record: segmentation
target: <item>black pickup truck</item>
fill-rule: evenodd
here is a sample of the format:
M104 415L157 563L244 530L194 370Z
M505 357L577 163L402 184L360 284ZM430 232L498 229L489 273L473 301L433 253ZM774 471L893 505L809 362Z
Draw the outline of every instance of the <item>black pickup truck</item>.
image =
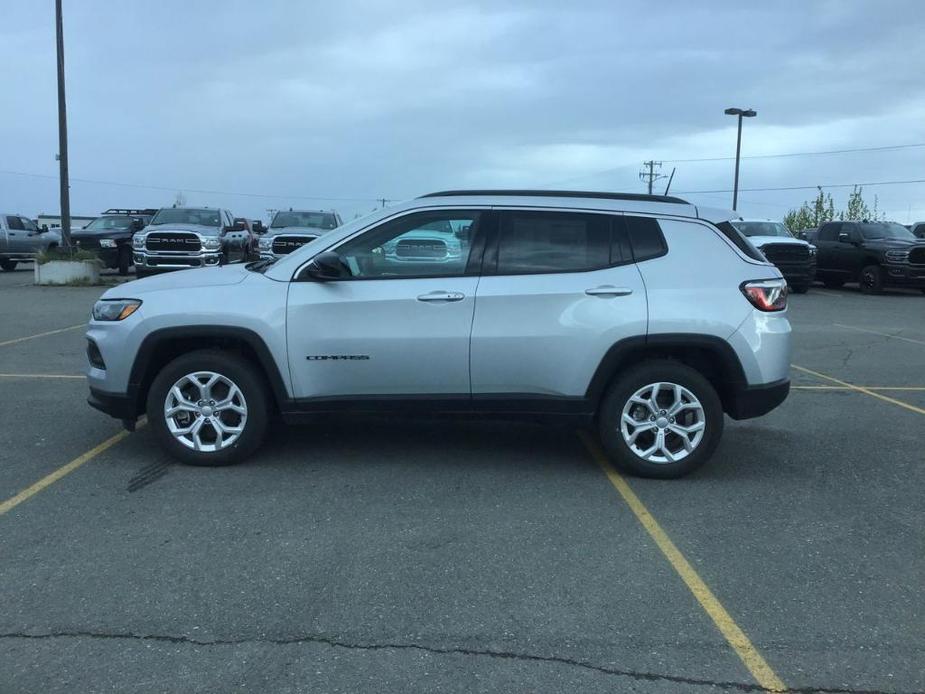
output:
M817 276L828 288L837 288L848 282L858 282L863 293L877 293L887 286L919 288L925 293L925 240L916 238L909 229L895 222L863 222L827 222L820 227L814 242L817 248Z
M106 267L118 269L120 275L127 275L133 260L132 245L132 236L146 225L157 211L156 209L128 209L114 208L107 210L84 228L72 232L72 241L81 249L96 252Z

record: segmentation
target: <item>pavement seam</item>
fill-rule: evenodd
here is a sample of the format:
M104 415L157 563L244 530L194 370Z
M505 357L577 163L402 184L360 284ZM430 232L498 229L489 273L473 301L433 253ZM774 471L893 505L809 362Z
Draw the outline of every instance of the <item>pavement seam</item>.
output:
M0 347L6 346L19 343L37 338L61 333L86 327L86 323L80 324L27 336L11 339L4 341L0 341Z
M315 644L351 650L371 651L388 650L414 650L439 655L456 655L559 664L582 668L605 674L644 681L660 681L697 686L708 686L728 690L748 692L782 691L789 694L908 694L898 691L853 689L849 688L807 687L772 690L757 684L726 681L717 681L656 673L617 669L563 656L548 656L526 653L457 647L442 647L416 643L363 643L347 641L323 634L276 638L198 639L192 637L155 634L137 634L129 632L61 631L43 633L13 632L0 633L0 640L12 639L50 640L60 638L86 638L104 640L137 640L208 647L217 646L234 646L254 644L285 645Z

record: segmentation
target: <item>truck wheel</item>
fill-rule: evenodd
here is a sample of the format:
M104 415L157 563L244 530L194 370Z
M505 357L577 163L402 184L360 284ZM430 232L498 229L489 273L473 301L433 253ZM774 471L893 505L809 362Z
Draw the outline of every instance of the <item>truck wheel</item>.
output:
M708 460L718 444L723 430L723 411L720 399L710 382L694 369L670 360L646 361L630 369L613 383L602 401L598 421L599 434L605 451L619 467L637 476L659 478L677 478L692 472Z
M160 443L173 456L186 464L205 466L229 465L241 461L255 451L263 440L268 425L268 400L265 385L260 375L251 364L242 358L224 351L209 349L195 351L178 357L160 371L151 386L147 400L147 416Z
M126 246L122 246L119 250L118 255L117 268L120 276L127 276L132 259L132 250Z
M823 282L824 286L829 289L837 289L842 288L845 282L843 279L824 279Z
M17 265L18 261L6 259L2 259L4 260L0 260L0 268L5 271L10 272L14 271Z
M862 268L859 278L859 283L862 293L869 294L873 294L880 293L883 288L883 277L882 268L877 265L871 265Z

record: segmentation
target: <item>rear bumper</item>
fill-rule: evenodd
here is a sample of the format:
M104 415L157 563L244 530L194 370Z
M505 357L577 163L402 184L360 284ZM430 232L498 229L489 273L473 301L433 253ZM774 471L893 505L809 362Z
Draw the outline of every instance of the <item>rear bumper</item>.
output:
M724 400L727 414L733 419L738 420L748 419L761 416L769 412L778 406L787 398L790 388L790 379L785 379L773 383L737 388L731 391Z

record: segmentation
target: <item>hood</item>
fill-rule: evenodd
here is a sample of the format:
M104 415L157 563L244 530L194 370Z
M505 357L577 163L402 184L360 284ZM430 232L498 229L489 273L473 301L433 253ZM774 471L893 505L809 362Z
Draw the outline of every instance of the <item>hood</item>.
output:
M243 264L236 264L215 268L198 268L169 272L140 279L118 285L109 289L103 294L103 298L138 298L147 293L163 290L190 289L232 285L242 282L250 273Z
M77 241L84 240L96 240L106 238L130 238L135 233L129 228L120 229L116 228L111 229L89 230L85 229L73 231L71 236L73 240Z
M890 238L881 238L879 239L870 239L865 241L863 245L869 248L908 248L925 246L925 239L914 238L912 239Z
M147 225L140 233L147 234L161 232L190 232L206 236L219 236L221 232L221 228L211 226L191 224L173 223L167 223L162 225Z
M320 236L331 230L309 227L282 227L280 228L272 228L266 233L262 235L262 238L273 237L282 235L305 236L309 235L315 237Z
M810 245L807 241L801 239L778 236L749 236L748 239L754 246L759 247L764 245L777 244L784 244L805 246Z

